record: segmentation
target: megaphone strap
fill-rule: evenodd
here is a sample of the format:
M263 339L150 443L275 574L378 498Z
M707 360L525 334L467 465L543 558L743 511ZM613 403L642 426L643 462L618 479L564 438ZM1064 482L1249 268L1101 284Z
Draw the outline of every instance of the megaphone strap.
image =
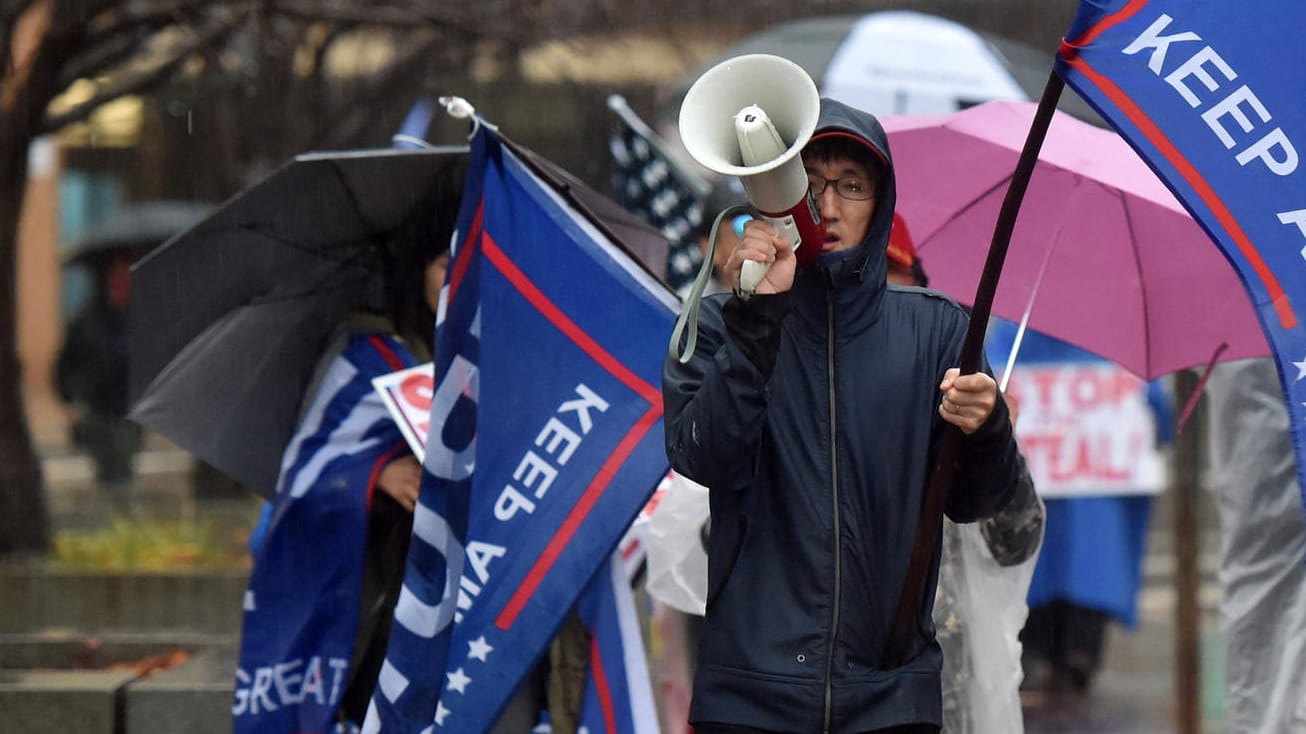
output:
M668 353L682 364L689 363L696 348L698 329L698 317L703 293L711 278L717 239L717 233L721 223L728 218L751 213L748 207L736 205L722 210L716 217L710 230L708 249L697 275L676 322L669 344ZM684 350L678 352L683 335L687 337ZM747 298L736 290L736 294L743 298Z

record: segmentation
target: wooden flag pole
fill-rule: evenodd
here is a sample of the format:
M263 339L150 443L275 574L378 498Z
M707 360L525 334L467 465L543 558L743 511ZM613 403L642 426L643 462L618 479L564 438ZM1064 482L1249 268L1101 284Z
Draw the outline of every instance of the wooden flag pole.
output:
M977 372L980 364L986 328L994 296L1021 204L1064 85L1055 71L1050 74L1003 202L975 297L970 321L959 364L961 375ZM938 541L946 495L952 484L956 458L962 439L961 429L949 424L945 428L927 487L907 574L886 643L882 669L890 669L901 665L913 633L916 618L925 601L923 597L935 547Z
M1202 658L1201 653L1199 592L1201 583L1199 561L1200 553L1199 488L1198 465L1204 419L1186 425L1177 420L1174 442L1173 483L1174 513L1173 537L1176 567L1174 581L1176 595L1174 639L1175 649L1173 668L1175 731L1181 734L1197 734L1202 731L1201 690ZM1197 375L1190 369L1175 374L1176 403L1192 400L1201 388Z

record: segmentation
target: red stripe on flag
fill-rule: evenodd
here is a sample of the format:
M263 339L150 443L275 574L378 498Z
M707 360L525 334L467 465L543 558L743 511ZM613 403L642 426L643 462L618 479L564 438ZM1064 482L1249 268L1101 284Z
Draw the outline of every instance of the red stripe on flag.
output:
M513 263L487 233L482 239L482 247L486 257L533 306L551 323L562 332L596 362L626 386L650 403L660 405L662 400L660 390L647 383L614 357L578 326L537 288L533 282Z
M1114 82L1094 69L1072 48L1063 45L1059 53L1065 62L1082 74L1113 102L1180 174L1212 213L1253 269L1270 297L1283 330L1296 328L1298 321L1287 296L1272 270L1266 264L1236 218L1193 164L1189 162L1150 117Z
M382 337L375 335L371 335L368 339L371 344L392 369L396 371L404 369L404 364Z
M468 233L459 248L448 278L449 287L447 301L451 303L468 268L483 228L484 200L482 199L478 206Z
M1062 45L1069 45L1077 47L1081 47L1091 42L1106 31L1133 16L1145 6L1149 0L1133 0L1124 7L1100 20L1075 39L1067 41L1063 40Z
M508 630L543 580L546 575L626 460L646 434L662 415L662 404L659 399L631 428L605 462L534 564L496 619L495 625L502 630Z
M610 734L617 734L615 708L612 697L611 689L601 657L597 637L591 635L590 668L604 721L604 731Z

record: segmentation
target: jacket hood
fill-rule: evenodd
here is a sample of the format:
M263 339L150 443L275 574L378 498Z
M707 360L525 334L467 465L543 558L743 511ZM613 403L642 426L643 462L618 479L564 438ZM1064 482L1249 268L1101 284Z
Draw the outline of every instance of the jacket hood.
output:
M886 134L875 116L829 98L821 98L817 126L810 142L825 138L838 137L849 138L867 147L868 158L880 165L882 175L876 189L876 207L866 235L858 247L844 253L827 253L818 262L825 263L836 273L856 273L860 279L872 279L873 283L884 281L887 273L886 253L896 202L896 179Z

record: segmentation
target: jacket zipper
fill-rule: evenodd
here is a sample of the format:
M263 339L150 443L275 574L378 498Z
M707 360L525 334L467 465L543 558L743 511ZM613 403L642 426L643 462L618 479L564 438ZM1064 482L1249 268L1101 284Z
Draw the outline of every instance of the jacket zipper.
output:
M835 643L838 631L840 618L841 578L841 529L837 437L838 433L837 422L835 349L834 292L832 287L827 293L827 359L830 417L830 442L831 482L833 510L834 584L831 626L827 646L825 685L824 733L829 734L832 722L832 672L834 663Z

